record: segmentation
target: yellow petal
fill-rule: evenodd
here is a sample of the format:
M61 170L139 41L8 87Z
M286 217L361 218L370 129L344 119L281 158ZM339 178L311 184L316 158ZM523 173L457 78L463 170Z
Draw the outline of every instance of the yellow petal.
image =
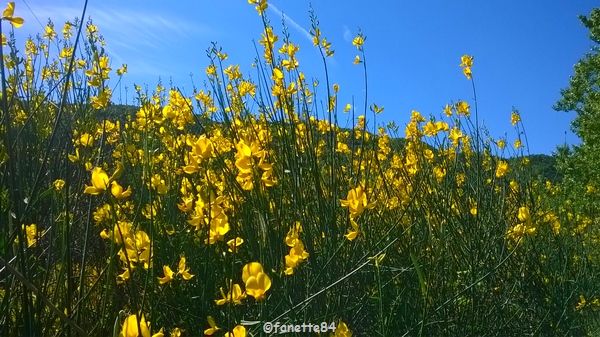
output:
M8 1L7 6L3 12L3 19L11 18L13 16L14 12L14 2L9 2Z
M269 290L271 286L271 280L267 274L265 273L260 273L258 277L258 282L261 289L265 292Z
M99 195L102 191L95 188L96 187L90 186L85 186L84 193L86 194L95 195Z
M159 330L160 331L152 335L152 337L164 337L164 335L163 328L162 328Z
M246 284L248 279L251 276L257 276L258 274L263 272L263 268L261 264L258 262L252 262L247 264L243 267L242 274L242 279Z
M23 25L24 21L24 19L20 17L14 17L10 18L6 18L6 20L10 22L15 28L19 28Z

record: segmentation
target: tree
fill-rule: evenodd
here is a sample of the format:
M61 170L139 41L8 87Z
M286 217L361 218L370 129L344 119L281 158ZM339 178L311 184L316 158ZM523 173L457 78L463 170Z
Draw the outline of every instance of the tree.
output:
M574 67L574 73L571 77L568 88L561 90L561 97L554 108L559 111L573 111L577 114L572 124L572 129L580 138L582 143L572 148L565 148L559 149L559 168L564 176L564 185L579 197L575 198L589 211L597 212L594 206L600 193L600 78L600 8L596 8L587 16L579 16L582 22L589 31L593 45L591 49Z

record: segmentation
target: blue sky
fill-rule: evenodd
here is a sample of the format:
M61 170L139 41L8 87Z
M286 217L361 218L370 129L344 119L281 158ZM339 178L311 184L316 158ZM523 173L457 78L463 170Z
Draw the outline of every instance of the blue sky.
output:
M509 142L517 137L510 123L510 113L513 106L520 111L524 121L531 153L552 153L558 144L578 144L578 138L569 131L573 113L554 112L552 106L560 96L560 89L566 87L574 64L592 46L587 33L577 17L590 12L596 2L589 0L469 1L465 0L397 1L313 0L312 5L320 21L323 33L333 44L336 54L329 64L331 82L340 84L340 105L355 100L357 107L363 99L364 89L361 68L351 64L357 50L350 44L359 27L367 37L365 45L369 78L369 102L386 107L379 119L382 123L393 120L402 125L408 120L411 110L417 110L425 115L441 113L444 104L463 99L472 103L472 91L459 66L461 54L472 54L475 60L473 71L476 82L480 119L495 137L507 136ZM131 87L135 83L153 87L160 78L165 85L172 83L188 93L192 93L192 82L201 87L208 60L205 52L212 41L218 42L229 55L228 62L249 70L255 56L253 41L259 40L262 25L256 11L245 0L199 1L90 0L88 13L99 27L107 42L113 69L127 62L129 71L123 84ZM310 26L308 1L272 0L268 12L272 23L280 32L282 13L285 14L292 38L301 48L299 55L300 65L310 78L316 77L324 83L323 72L318 53L312 46L307 36ZM40 32L48 17L59 27L65 22L81 15L83 1L52 0L16 0L16 14L25 17L26 25L16 33L18 38ZM342 125L347 117L340 113ZM118 101L118 89L113 97Z

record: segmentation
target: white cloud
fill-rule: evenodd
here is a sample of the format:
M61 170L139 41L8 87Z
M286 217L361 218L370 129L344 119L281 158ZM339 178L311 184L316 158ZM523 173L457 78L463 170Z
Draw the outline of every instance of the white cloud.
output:
M153 75L168 73L167 65L157 60L153 60L152 56L157 55L152 51L162 48L174 48L181 45L180 41L189 41L199 36L214 35L214 31L208 27L198 23L183 20L179 17L174 17L152 10L152 5L141 9L136 8L114 7L104 4L92 4L87 8L85 21L91 18L107 42L106 50L117 64L132 62L143 65L137 70ZM43 31L40 23L44 25L50 17L55 24L56 30L60 33L63 23L81 16L83 8L79 5L38 3L30 4L30 8L23 6L21 14L29 25L24 25L22 33L26 35L33 35ZM140 62L143 56L145 62Z
M343 37L346 42L351 42L353 39L352 33L348 27L349 26L344 25L343 28Z
M307 39L312 43L312 37L308 30L307 30L290 17L284 13L274 5L269 3L268 8L281 18L288 24L293 28L300 33Z

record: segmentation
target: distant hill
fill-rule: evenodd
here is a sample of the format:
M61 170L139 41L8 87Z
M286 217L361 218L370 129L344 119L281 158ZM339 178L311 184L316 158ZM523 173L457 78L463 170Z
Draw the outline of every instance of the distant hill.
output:
M540 154L534 154L529 156L532 177L540 179L544 181L548 180L552 182L557 182L561 180L562 176L558 171L556 165L557 160L555 156ZM112 104L107 108L105 113L108 118L124 118L127 114L134 116L139 107L131 105L126 105ZM391 139L391 145L393 149L399 149L404 147L406 142L404 138L400 137ZM512 158L508 161L516 161L516 158ZM345 131L349 131L349 129L341 129Z
M557 182L562 179L562 175L558 171L556 165L556 157L548 155L540 154L535 154L529 156L532 173L532 177L538 177L544 180L549 180L553 182Z

